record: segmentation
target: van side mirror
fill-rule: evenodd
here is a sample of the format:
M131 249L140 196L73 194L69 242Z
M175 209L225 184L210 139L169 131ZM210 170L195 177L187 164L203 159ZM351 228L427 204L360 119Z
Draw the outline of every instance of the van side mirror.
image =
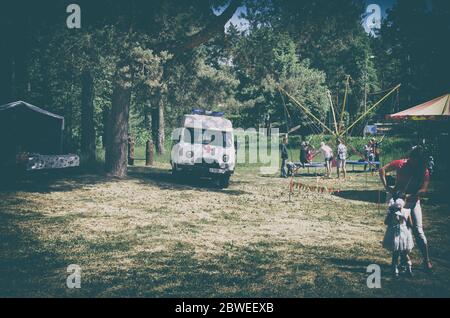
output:
M180 142L182 134L183 134L183 129L181 128L177 128L173 130L171 137L172 144L178 144Z

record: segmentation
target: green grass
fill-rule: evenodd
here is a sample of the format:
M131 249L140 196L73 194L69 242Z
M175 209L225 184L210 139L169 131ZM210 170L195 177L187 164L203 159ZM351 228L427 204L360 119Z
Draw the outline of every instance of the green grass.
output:
M69 297L116 297L120 296L157 297L450 297L450 221L449 206L441 201L442 194L432 196L424 202L424 220L435 268L433 276L424 272L419 268L420 256L416 248L413 252L415 278L394 280L389 274L390 253L380 247L384 232L385 205L379 199L381 186L375 174L351 173L348 180L324 179L311 175L301 175L294 179L306 184L338 188L342 191L333 195L295 189L289 202L289 181L272 176L259 176L257 166L239 166L228 190L214 189L208 180L175 180L170 173L167 158L158 157L154 168L143 167L144 161L129 169L129 177L123 180L111 179L103 175L83 174L41 174L21 181L0 191L0 297L39 297L46 296ZM82 266L82 289L71 290L66 287L66 268L70 263ZM366 267L372 263L382 266L382 288L374 290L366 287ZM440 188L439 184L432 183L434 193Z

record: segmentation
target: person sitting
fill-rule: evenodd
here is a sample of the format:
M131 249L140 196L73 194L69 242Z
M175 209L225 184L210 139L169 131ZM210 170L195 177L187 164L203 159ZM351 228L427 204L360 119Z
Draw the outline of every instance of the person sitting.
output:
M315 153L314 155L314 146L308 143L307 156L306 155L307 163L312 163Z

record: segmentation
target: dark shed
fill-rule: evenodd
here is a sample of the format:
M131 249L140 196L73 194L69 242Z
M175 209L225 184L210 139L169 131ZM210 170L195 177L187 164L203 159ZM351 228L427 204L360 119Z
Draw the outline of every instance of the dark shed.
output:
M64 117L51 113L40 108L22 101L15 102L0 106L0 152L3 154L0 158L1 161L8 161L19 152L35 153L42 154L62 154L62 139L64 127Z

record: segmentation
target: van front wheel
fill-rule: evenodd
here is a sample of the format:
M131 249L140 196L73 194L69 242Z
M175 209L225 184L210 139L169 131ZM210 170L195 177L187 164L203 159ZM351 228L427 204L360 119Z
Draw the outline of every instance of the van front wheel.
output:
M215 182L216 186L221 189L228 188L229 186L230 179L230 175L222 175L217 177L216 176Z
M175 163L172 163L172 176L177 177L181 174L180 173L177 169L177 167Z

